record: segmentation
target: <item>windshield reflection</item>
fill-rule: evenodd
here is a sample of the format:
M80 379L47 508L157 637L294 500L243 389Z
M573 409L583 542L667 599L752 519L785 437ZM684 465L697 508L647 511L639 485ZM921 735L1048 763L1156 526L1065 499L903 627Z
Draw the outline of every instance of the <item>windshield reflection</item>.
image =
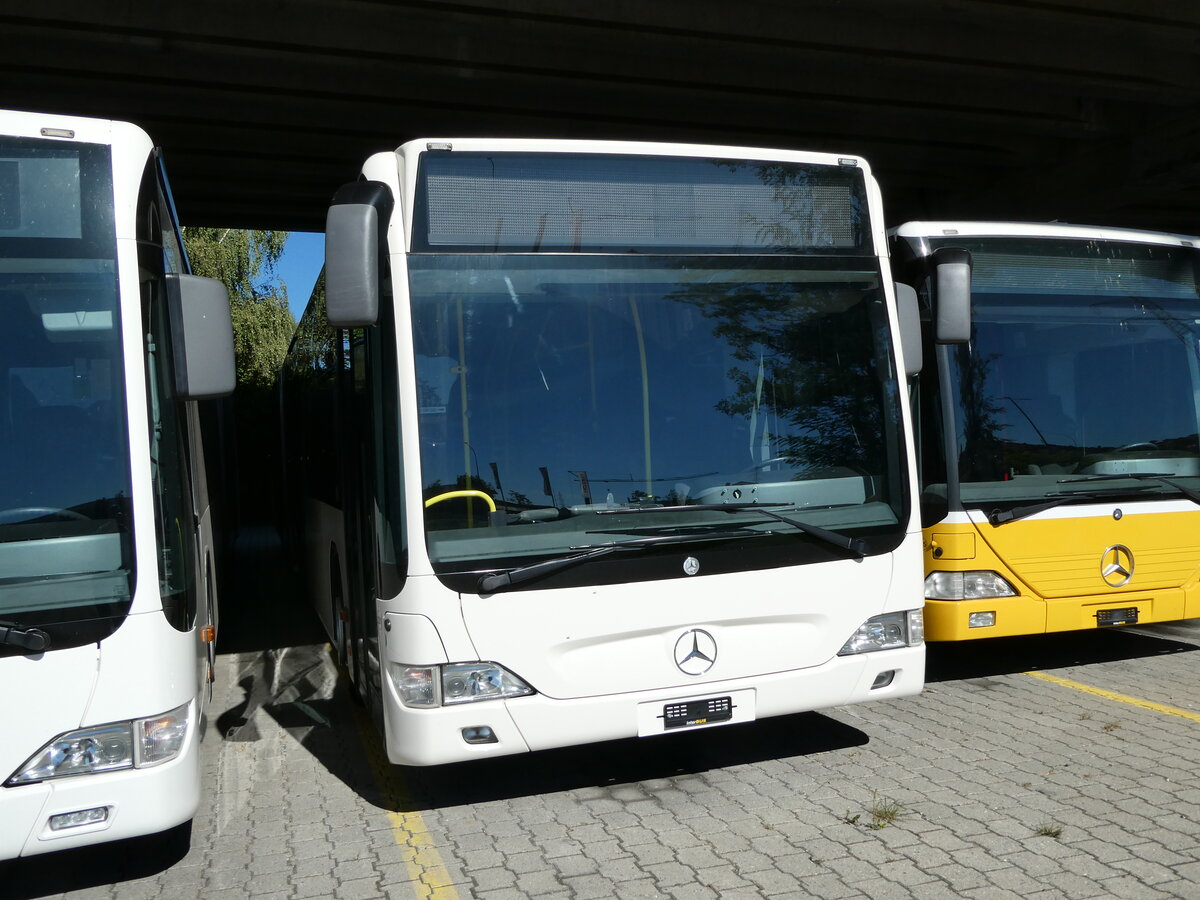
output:
M111 162L108 147L0 136L0 171L11 180L0 219L0 454L0 616L23 624L77 622L87 618L114 615L129 604L132 570L129 505L130 489L128 438L116 273Z
M1155 473L1174 477L1194 489L1200 473L1200 306L1196 293L1194 250L1083 242L1058 256L1027 241L1026 256L1018 256L1012 242L981 241L974 247L976 287L972 341L952 352L952 394L957 417L960 479L964 504L1026 500L1052 494L1082 476L1104 476L1106 492L1179 492L1171 484L1121 479L1122 475Z
M436 254L409 256L426 521L434 561L553 553L594 542L595 531L636 533L652 524L633 511L663 507L654 528L730 526L721 511L686 512L689 505L770 502L821 528L894 530L903 517L903 471L889 462L899 455L898 397L878 270L873 259L773 257L669 257ZM786 530L769 517L757 517L762 532Z

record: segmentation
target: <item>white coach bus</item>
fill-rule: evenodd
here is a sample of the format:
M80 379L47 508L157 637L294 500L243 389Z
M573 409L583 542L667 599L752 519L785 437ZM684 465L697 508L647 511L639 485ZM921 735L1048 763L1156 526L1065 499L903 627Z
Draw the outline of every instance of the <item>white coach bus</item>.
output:
M214 573L196 398L228 394L234 379L228 302L223 285L188 275L159 155L143 130L126 123L21 112L0 112L0 723L0 860L162 831L192 819L200 796L198 743L211 669L215 619Z
M920 361L899 362L900 333L875 180L862 159L807 153L675 144L510 140L420 140L369 158L359 180L337 191L327 216L326 270L298 327L284 370L282 404L292 543L332 642L381 728L393 763L428 765L627 737L669 734L921 691L924 676L920 535L904 375Z

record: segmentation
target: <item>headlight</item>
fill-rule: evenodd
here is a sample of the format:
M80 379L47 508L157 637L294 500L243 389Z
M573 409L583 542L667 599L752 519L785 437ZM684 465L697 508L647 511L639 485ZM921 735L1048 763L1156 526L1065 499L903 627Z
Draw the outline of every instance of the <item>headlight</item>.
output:
M843 656L920 645L923 641L923 611L918 609L880 615L872 618L863 623L843 646L838 655Z
M389 664L390 677L402 703L409 708L432 708L482 700L501 699L531 695L535 691L521 679L501 666L490 662L473 662L434 666L407 666L394 663Z
M59 736L43 747L4 783L7 787L62 777L91 774L129 768L154 766L174 758L181 752L187 736L189 703L159 716L80 729Z
M1015 596L1017 592L1011 584L995 571L977 571L955 572L941 571L932 573L925 579L925 598L937 600L968 600Z
M134 721L134 726L139 754L135 764L139 768L157 765L174 758L182 751L187 736L188 726L188 705L184 705L160 716Z

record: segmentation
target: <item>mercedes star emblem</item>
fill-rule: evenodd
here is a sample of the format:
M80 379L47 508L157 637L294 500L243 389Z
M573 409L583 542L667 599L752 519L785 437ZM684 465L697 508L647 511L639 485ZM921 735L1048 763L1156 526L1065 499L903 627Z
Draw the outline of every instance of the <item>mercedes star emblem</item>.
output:
M1104 551L1101 561L1101 576L1105 583L1111 587L1120 587L1125 585L1131 580L1134 570L1134 556L1128 547L1119 544L1111 546Z
M717 654L716 641L710 633L701 629L691 629L680 636L675 645L674 654L675 662L679 669L686 674L696 676L706 673L714 665Z

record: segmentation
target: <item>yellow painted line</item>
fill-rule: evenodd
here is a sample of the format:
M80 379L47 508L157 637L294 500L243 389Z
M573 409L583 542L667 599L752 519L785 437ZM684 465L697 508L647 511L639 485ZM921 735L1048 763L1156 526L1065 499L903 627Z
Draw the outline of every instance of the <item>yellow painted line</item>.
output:
M1124 703L1132 706L1186 719L1200 723L1200 713L1188 711L1158 703L1110 691L1037 671L1030 671L1023 674L1037 679L1097 696L1116 702Z
M404 782L386 756L383 746L383 738L367 711L359 705L351 703L356 725L376 784L389 810L387 814L396 844L403 849L402 858L417 897L429 900L458 900L459 896L453 880L438 851L434 838L412 799Z

